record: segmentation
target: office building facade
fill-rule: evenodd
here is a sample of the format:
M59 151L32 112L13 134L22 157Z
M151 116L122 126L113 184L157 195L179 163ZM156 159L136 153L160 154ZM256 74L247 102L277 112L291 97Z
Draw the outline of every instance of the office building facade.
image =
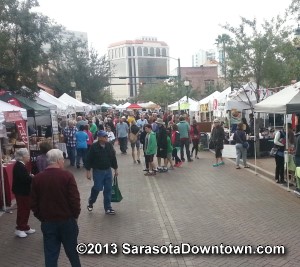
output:
M109 59L112 72L112 76L110 80L110 90L114 99L119 100L127 99L136 97L138 95L140 87L147 83L156 83L156 79L155 77L168 75L169 71L169 47L164 41L158 41L156 37L142 37L135 40L127 40L111 44L108 48L108 59Z

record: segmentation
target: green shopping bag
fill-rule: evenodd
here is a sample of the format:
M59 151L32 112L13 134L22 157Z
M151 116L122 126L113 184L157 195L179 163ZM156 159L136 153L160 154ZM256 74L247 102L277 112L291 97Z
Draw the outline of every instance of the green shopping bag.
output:
M120 189L119 189L117 176L114 176L113 180L112 189L112 193L111 202L119 202L123 199Z

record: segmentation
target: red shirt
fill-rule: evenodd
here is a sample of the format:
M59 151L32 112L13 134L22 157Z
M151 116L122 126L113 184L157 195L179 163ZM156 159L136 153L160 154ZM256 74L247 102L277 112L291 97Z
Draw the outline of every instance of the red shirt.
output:
M32 179L31 198L32 198L31 207L35 217L44 222L55 222L64 221L72 217L77 219L81 211L80 202L80 197L76 182L73 174L65 170L57 168L48 168L38 174Z

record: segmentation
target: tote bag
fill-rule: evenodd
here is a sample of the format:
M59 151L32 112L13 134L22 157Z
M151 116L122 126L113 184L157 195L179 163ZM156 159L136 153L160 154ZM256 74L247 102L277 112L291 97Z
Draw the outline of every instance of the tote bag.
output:
M120 202L123 198L120 190L118 184L118 180L117 176L114 176L113 181L112 189L112 193L111 202Z

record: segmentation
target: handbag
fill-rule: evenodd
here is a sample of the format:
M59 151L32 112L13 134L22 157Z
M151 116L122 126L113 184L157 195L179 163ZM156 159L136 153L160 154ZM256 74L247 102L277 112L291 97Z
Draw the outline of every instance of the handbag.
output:
M247 141L243 143L243 147L247 149L249 148L249 143Z
M275 157L277 155L278 149L277 147L273 147L270 152L270 156L273 157Z
M112 189L112 193L111 202L119 202L123 199L120 189L119 189L117 176L114 176L113 180Z
M134 143L137 142L137 135L132 133L131 131L129 134L129 139L130 143Z
M243 148L244 148L248 149L249 147L249 143L247 141L243 142L240 137L238 133L236 133L237 136L239 140L242 144Z

